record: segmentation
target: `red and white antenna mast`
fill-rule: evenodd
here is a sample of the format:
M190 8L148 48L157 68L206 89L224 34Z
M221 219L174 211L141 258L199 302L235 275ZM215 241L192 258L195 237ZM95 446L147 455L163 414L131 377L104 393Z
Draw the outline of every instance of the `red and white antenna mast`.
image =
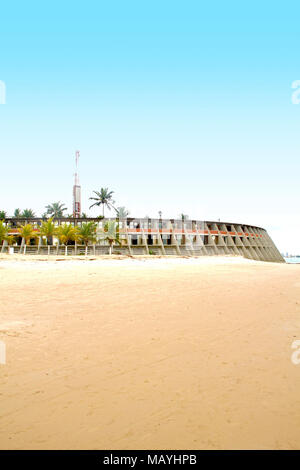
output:
M79 183L78 168L78 164L80 153L81 152L77 151L75 153L75 179L73 189L73 214L74 218L79 218L81 215L81 188Z

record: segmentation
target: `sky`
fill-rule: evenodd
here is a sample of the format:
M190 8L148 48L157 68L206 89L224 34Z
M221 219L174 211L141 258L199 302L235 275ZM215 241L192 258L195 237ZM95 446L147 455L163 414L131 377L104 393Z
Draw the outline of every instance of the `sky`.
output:
M299 180L300 170L300 105L295 94L300 86L300 63L299 2L252 1L247 3L238 1L221 2L179 1L65 1L53 2L19 1L2 3L0 9L0 97L5 83L5 103L0 104L0 208L12 216L15 208L32 208L38 216L43 213L47 204L57 201L65 203L71 214L75 151L80 150L79 172L82 189L82 210L92 216L98 216L99 208L89 210L91 193L103 187L113 190L117 206L125 206L133 217L157 217L159 211L168 219L183 213L194 219L222 221L257 225L266 228L281 252L300 254Z

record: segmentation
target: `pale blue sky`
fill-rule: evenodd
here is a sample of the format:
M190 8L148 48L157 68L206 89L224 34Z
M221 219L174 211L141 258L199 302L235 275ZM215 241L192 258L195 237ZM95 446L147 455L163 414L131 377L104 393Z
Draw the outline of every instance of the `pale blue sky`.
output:
M159 1L71 2L14 2L0 7L0 79L7 83L6 105L0 105L0 145L1 165L0 208L11 214L16 207L33 209L40 215L48 203L59 200L65 202L71 212L75 149L81 150L80 173L83 210L97 216L97 209L88 210L91 191L104 186L114 190L117 205L125 205L133 216L156 216L160 209L165 217L175 217L182 212L199 219L217 219L265 226L281 251L300 252L299 187L300 107L291 103L292 82L300 78L299 4L295 2L252 2L247 5L240 2Z

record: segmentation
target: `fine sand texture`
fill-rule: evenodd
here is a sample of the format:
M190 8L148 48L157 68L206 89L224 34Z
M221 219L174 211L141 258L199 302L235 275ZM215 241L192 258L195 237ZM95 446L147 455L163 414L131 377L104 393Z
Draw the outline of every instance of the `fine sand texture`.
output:
M300 338L300 265L292 265L257 262L240 258L160 259L133 259L53 260L3 256L0 260L0 340L6 344L6 364L0 364L0 449L300 449L300 365L292 362L292 343Z

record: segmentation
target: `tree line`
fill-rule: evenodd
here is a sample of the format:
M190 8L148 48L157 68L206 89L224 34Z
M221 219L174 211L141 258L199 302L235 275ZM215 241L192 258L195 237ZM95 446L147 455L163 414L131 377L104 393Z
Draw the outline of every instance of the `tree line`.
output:
M90 205L89 209L96 206L98 207L102 207L102 216L104 219L105 213L105 207L109 210L114 210L117 217L122 218L128 218L129 212L124 206L120 207L115 207L115 202L113 198L114 191L111 191L107 188L101 188L100 191L93 191L94 195L88 199L94 202ZM51 217L54 218L61 218L65 217L69 218L73 217L73 214L66 215L67 208L63 202L59 201L48 205L45 207L46 211L42 214L41 218L45 220L46 219ZM14 212L14 218L32 218L36 217L35 212L31 209L26 209L22 210L18 207ZM4 210L0 210L0 220L7 218L7 212ZM83 212L80 216L87 219L87 215Z
M32 239L36 239L40 237L45 241L48 246L48 254L50 254L50 246L53 245L53 238L57 237L60 243L65 246L65 254L67 254L67 247L70 242L78 242L85 245L85 253L87 256L88 244L95 244L97 241L97 224L93 222L82 223L81 226L76 226L66 223L56 226L53 221L53 217L47 220L42 222L40 227L36 228L29 224L20 225L17 229L18 235L11 235L10 232L11 228L9 224L5 224L3 220L0 220L0 246L5 242L10 246L16 243L17 237L21 237L24 242L23 249L23 253L26 254L26 248ZM114 221L107 221L101 231L101 238L108 241L109 245L109 252L111 255L114 244L120 244L119 231L119 225Z

